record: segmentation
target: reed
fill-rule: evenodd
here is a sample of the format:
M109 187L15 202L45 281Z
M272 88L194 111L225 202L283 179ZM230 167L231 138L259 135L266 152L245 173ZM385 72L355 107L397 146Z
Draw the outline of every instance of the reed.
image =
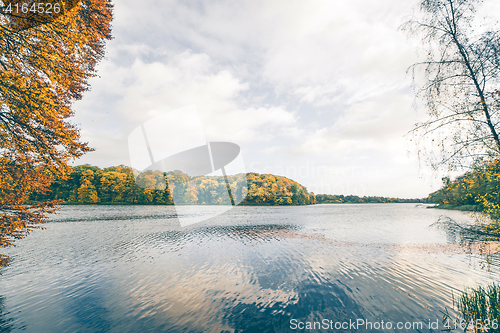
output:
M460 314L462 323L470 330L474 332L500 332L500 285L496 284L491 284L484 288L480 286L476 288L469 288L460 295L457 300L453 300L454 306Z

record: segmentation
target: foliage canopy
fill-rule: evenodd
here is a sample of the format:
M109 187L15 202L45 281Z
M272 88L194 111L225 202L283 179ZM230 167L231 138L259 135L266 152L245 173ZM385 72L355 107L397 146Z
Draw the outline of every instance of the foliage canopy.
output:
M22 30L13 27L9 24L10 18L5 15L0 15L0 232L0 246L12 246L14 240L24 237L32 230L40 227L47 217L47 213L53 212L58 202L54 201L26 206L26 201L33 192L44 193L55 180L66 178L70 170L67 162L91 150L87 144L80 142L79 130L67 120L73 115L71 106L74 101L81 99L84 92L89 89L88 79L96 75L95 66L104 57L105 41L111 38L112 5L109 0L81 0L73 9L49 23ZM1 255L2 263L6 264L8 259Z
M111 167L102 169L94 166L84 165L73 168L68 178L53 183L47 193L34 193L31 197L31 201L38 202L61 200L75 204L94 204L98 203L119 204L173 205L175 200L176 204L199 205L232 205L227 199L227 189L224 177L206 176L192 178L180 172L171 172L149 171L142 174L140 183L161 182L164 186L139 187L131 169L124 166ZM248 173L246 177L246 183L239 175L227 176L228 182L235 199L243 205L304 205L314 203L315 199L314 193L309 193L305 187L287 178L268 174Z

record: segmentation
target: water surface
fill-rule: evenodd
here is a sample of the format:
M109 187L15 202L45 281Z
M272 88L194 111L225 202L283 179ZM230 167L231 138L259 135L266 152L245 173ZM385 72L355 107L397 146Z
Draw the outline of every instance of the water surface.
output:
M149 206L67 206L47 224L47 230L37 231L4 252L12 257L12 264L2 270L0 289L0 332L296 332L298 323L327 321L331 323L352 321L405 323L423 322L423 328L409 331L438 331L427 324L442 319L442 310L451 305L451 291L499 280L497 267L483 267L484 262L476 256L463 253L465 249L456 244L457 236L449 230L429 226L440 220L451 219L460 223L471 223L468 213L430 209L414 204L361 204L357 205L321 205L298 207L238 207L220 216L189 227L180 227L173 207ZM366 326L359 326L359 331L366 331ZM208 211L218 207L202 207ZM341 331L357 331L351 327Z

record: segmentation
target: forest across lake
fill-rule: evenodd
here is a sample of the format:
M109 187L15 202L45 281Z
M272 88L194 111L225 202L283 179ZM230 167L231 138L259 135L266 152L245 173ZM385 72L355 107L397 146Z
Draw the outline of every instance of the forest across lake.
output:
M303 185L285 177L269 174L247 173L245 178L241 175L215 176L191 177L181 172L175 171L170 172L150 171L143 173L138 177L131 168L122 165L102 169L96 166L83 165L74 167L68 178L59 180L51 185L49 190L45 193L32 193L31 202L42 202L50 200L61 200L67 204L122 204L163 205L182 204L191 205L217 205L232 204L223 193L227 193L229 186L236 201L243 205L296 205L354 203L424 203L427 199L407 199L372 196L317 194L308 191Z

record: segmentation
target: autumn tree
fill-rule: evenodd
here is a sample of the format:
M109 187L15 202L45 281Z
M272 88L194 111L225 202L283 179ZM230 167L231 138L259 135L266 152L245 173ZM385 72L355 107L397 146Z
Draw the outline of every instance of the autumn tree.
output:
M500 117L500 97L498 89L498 82L500 70L500 33L495 29L483 25L475 15L481 0L424 0L420 2L418 16L411 19L403 25L404 29L421 38L427 59L410 67L416 79L423 72L423 83L418 91L418 96L423 98L430 118L425 122L417 124L413 132L419 139L431 144L431 151L427 150L430 163L435 168L445 166L454 169L468 167L475 161L485 158L490 160L498 157L500 153L499 125Z
M57 202L49 202L26 206L30 194L34 192L44 193L54 181L66 178L70 170L67 162L91 150L88 146L80 141L79 130L68 120L73 114L71 106L74 101L82 98L84 92L89 88L88 79L96 75L95 65L104 57L105 41L111 38L112 5L109 0L82 0L52 21L48 20L42 24L26 24L22 26L3 11L0 16L0 246L13 245L13 241L23 237L44 223L49 213L54 212ZM0 1L3 8L14 1ZM8 262L8 258L1 256L3 265ZM70 2L58 1L62 4Z
M101 201L97 194L96 188L93 184L94 178L94 172L89 169L84 171L80 180L80 186L77 191L78 195L78 202L83 203L97 203Z

